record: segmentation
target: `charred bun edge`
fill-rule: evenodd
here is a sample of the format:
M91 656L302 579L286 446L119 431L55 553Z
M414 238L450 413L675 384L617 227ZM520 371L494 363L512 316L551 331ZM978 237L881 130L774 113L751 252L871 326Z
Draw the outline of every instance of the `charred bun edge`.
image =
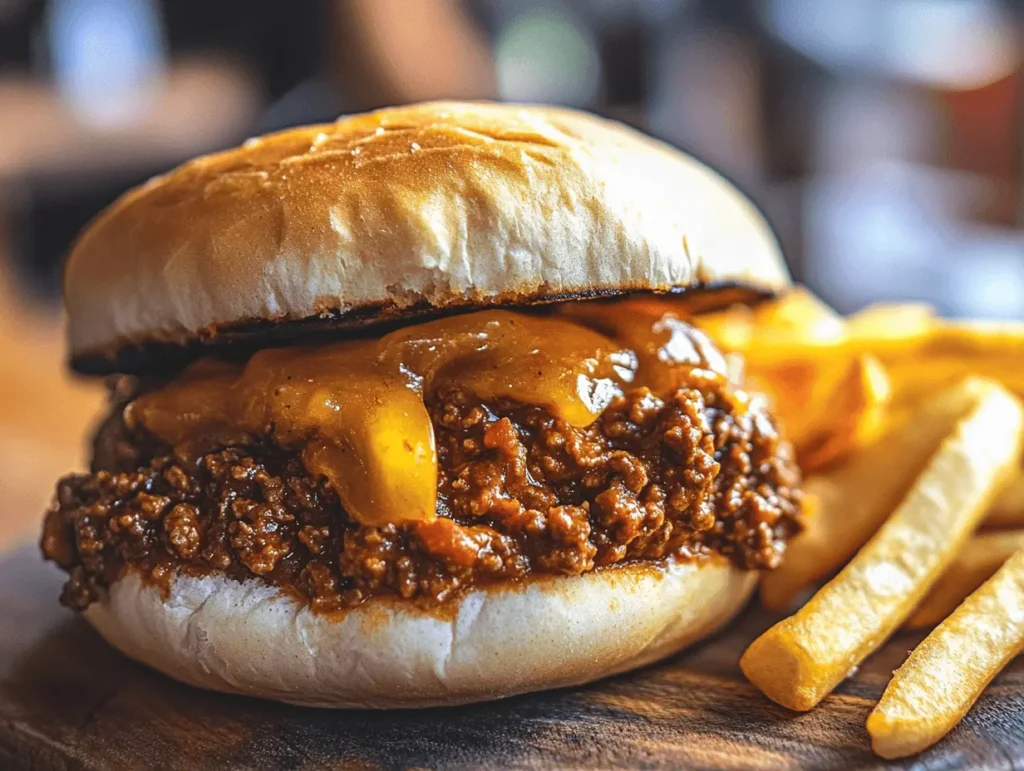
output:
M329 311L307 318L278 320L264 319L207 328L197 337L188 338L121 342L116 348L71 356L69 368L82 375L135 374L167 374L179 370L193 360L213 354L229 358L245 359L260 348L300 343L322 342L380 334L405 325L492 308L543 311L543 306L565 302L612 300L634 295L668 295L687 300L686 312L709 312L740 304L753 306L778 296L774 290L729 281L717 282L700 282L663 291L630 289L604 290L548 295L500 297L484 302L469 297L440 308L425 302L402 306L392 301L343 311Z

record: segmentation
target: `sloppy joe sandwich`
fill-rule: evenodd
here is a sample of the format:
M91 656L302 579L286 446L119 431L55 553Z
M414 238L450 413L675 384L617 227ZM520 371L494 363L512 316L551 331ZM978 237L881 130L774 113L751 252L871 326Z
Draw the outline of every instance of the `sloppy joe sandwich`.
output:
M491 104L432 103L375 112L250 140L237 149L197 159L126 194L93 222L71 251L64 278L71 364L78 372L111 378L111 408L95 435L90 472L62 478L44 526L42 551L68 574L62 598L125 654L196 686L318 706L403 707L461 703L586 682L657 660L713 632L741 609L762 571L777 567L802 519L798 469L766 400L745 386L741 363L698 329L702 312L783 292L789 281L774 238L760 215L730 184L695 160L623 126L570 110Z

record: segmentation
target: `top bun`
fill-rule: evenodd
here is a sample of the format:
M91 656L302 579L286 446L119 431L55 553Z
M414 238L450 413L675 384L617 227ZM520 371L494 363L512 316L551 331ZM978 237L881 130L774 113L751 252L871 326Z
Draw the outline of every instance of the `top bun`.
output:
M482 103L439 102L387 109L249 140L237 149L199 158L126 194L96 219L75 244L66 267L64 284L72 360L83 369L113 369L126 350L207 340L287 322L341 325L405 318L451 309L724 284L774 290L789 283L776 241L759 212L722 177L690 157L622 125L568 109Z

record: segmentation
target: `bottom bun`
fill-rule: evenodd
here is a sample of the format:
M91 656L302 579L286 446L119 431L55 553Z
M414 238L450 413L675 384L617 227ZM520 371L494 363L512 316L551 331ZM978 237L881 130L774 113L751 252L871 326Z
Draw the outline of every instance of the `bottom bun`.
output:
M573 577L543 577L527 583L477 590L433 614L396 599L372 600L336 617L317 614L268 584L254 580L241 583L220 575L175 577L165 601L158 589L132 574L114 584L105 598L90 607L85 615L106 640L127 655L185 683L213 690L263 697L307 706L392 708L458 704L506 697L526 692L580 684L647 664L677 651L718 629L742 608L756 583L756 573L737 569L722 559L714 561L621 566Z

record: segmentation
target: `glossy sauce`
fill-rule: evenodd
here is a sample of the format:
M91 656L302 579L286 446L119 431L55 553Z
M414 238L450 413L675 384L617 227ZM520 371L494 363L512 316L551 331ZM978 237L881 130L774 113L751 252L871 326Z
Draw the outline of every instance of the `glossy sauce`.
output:
M127 409L126 420L141 425L185 454L253 437L270 436L282 447L301 449L303 462L311 473L324 476L337 492L350 517L365 525L432 520L436 517L437 455L432 424L424 400L438 390L457 387L469 391L485 402L506 399L541 407L575 427L589 426L624 388L645 384L658 394L675 389L684 370L707 369L712 377L726 377L726 362L707 337L670 314L628 313L620 304L580 305L570 315L536 316L502 310L484 311L405 327L377 339L261 350L243 364L209 359L197 361L166 387L139 396Z

